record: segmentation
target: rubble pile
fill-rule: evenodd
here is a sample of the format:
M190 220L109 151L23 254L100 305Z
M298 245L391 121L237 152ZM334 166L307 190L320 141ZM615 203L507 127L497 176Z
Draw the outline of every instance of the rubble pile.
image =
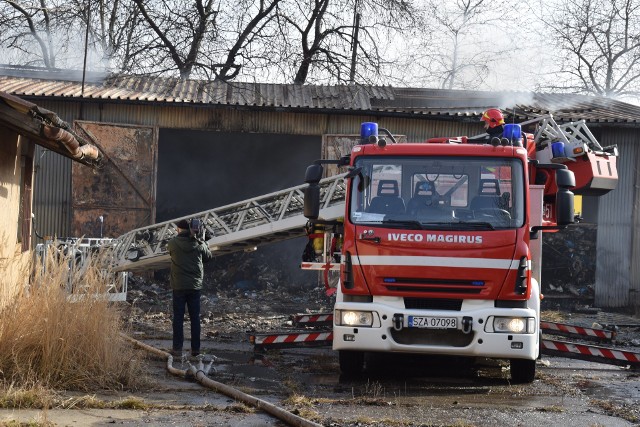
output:
M555 233L543 233L542 266L542 291L545 296L566 296L582 298L588 300L593 299L595 279L597 226L593 224L579 224Z
M280 329L288 323L291 314L319 312L330 312L334 301L326 295L324 286L321 282L317 272L299 270L300 254L305 242L293 241L270 245L249 253L241 252L214 258L212 262L206 265L201 305L203 333L210 337L230 338L240 332L269 331ZM171 291L169 283L169 269L156 272L153 276L130 276L127 300L132 308L129 321L144 323L154 323L162 325L163 329L170 330L171 318Z

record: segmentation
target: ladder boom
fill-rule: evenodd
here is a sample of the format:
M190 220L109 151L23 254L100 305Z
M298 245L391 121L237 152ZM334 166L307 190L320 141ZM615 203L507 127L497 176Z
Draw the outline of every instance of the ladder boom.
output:
M199 219L203 226L203 238L211 250L216 256L244 250L248 252L261 245L306 235L305 226L307 219L303 216L304 192L305 184L298 186L228 205L130 231L116 239L108 247L113 253L114 271L141 271L167 268L170 264L170 257L166 247L169 240L177 235L176 224L183 219ZM321 181L321 217L329 221L344 215L345 188L344 174L328 177Z

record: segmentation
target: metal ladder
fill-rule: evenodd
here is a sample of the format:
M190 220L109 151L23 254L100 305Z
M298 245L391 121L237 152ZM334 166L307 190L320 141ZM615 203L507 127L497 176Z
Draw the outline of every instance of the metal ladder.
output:
M117 238L105 248L112 251L113 270L136 272L166 268L170 265L170 257L166 247L169 240L177 235L176 224L183 219L199 219L203 225L204 239L215 256L241 251L251 251L261 245L306 235L305 228L307 221L303 214L304 190L307 184L298 186L191 215L133 230ZM320 180L321 211L319 216L326 220L334 220L344 215L345 191L344 173Z
M550 113L539 117L522 122L520 125L524 126L528 124L537 123L537 127L534 135L534 139L538 147L547 149L551 152L551 144L554 142L563 142L566 148L566 158L571 159L582 155L590 151L603 152L604 150L595 137L586 125L585 120L561 124L557 124ZM616 156L617 153L610 153Z

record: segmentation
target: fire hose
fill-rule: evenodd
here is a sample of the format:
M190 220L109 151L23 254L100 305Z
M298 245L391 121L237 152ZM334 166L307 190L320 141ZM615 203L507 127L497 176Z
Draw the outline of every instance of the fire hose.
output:
M198 367L192 365L186 370L181 370L173 367L173 356L169 353L146 344L132 338L122 333L122 337L139 347L160 357L167 358L167 369L171 374L189 379L194 379L200 384L220 393L256 408L262 410L292 426L297 427L322 427L322 425L303 418L296 415L266 401L250 395L227 385L213 380L207 377L201 362Z

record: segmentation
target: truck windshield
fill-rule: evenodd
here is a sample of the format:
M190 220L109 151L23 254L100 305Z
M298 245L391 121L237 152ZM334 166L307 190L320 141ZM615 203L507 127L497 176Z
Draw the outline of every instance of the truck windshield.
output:
M350 219L354 224L379 225L392 228L423 229L450 229L454 230L481 229L490 230L521 227L524 223L524 185L523 164L519 159L484 157L363 157L356 159L355 167L361 167L361 173L353 179L350 191Z

